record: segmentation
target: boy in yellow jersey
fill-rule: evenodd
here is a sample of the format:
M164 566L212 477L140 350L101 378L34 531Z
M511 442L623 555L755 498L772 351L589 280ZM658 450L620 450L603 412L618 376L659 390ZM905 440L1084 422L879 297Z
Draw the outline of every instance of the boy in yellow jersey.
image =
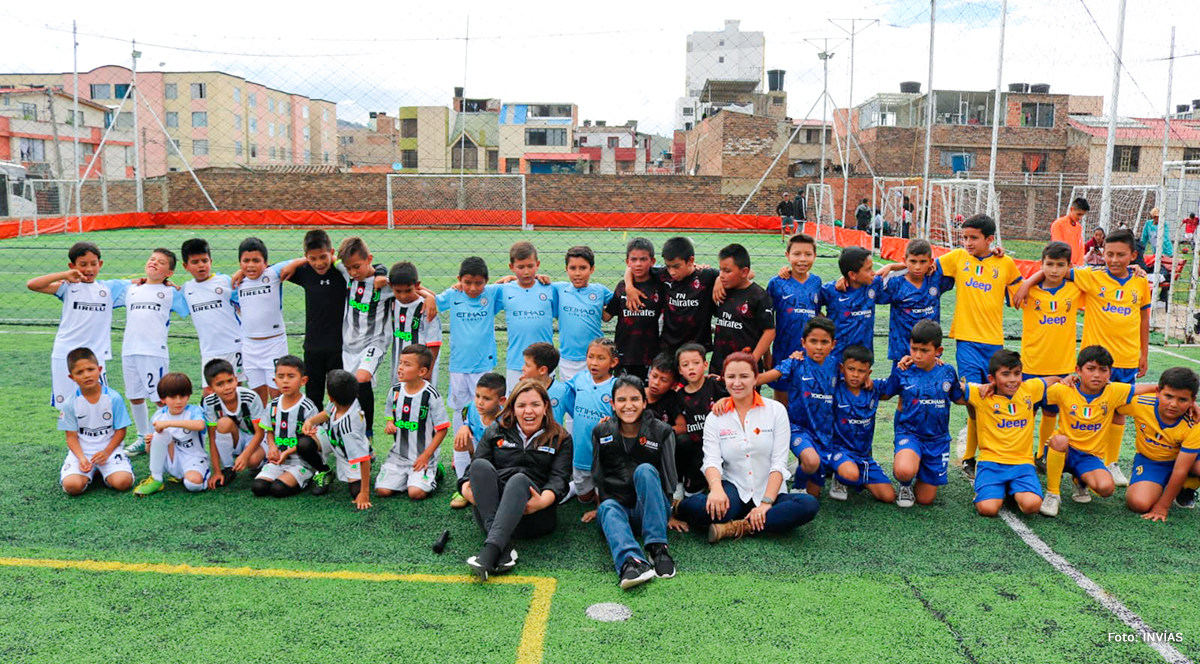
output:
M994 255L991 246L996 230L995 221L986 215L978 214L962 223L962 248L951 251L938 258L938 264L944 275L955 280L957 298L949 335L956 340L955 352L958 374L964 381L982 384L987 381L989 359L1003 345L1003 310L1008 288L1022 279L1012 257ZM967 479L975 479L977 439L977 421L970 416L967 427L967 447L961 464Z
M1082 296L1078 288L1066 279L1071 267L1072 249L1066 242L1055 241L1047 244L1042 253L1041 270L1045 277L1041 284L1030 288L1028 296L1022 304L1022 355L1024 379L1048 376L1064 377L1074 369L1073 359L1076 353L1077 315ZM1040 469L1045 470L1044 451L1046 442L1054 433L1059 408L1045 400L1034 405L1043 412L1035 443L1035 459Z
M1157 396L1140 396L1117 411L1134 419L1136 453L1134 457L1132 479L1126 494L1126 507L1150 520L1165 521L1173 499L1178 506L1194 506L1196 478L1200 473L1200 425L1190 416L1200 384L1200 378L1190 369L1178 367L1165 370L1159 379Z
M1042 503L1042 488L1037 476L1032 451L1034 405L1045 397L1046 388L1062 380L1054 376L1022 380L1022 363L1020 353L1001 348L991 356L987 370L989 385L967 383L965 389L969 413L978 422L979 458L975 480L975 504L978 514L985 516L996 516L1007 497L1012 496L1023 513L1030 514L1038 511Z
M1133 384L1137 378L1145 375L1147 366L1151 294L1146 278L1130 270L1130 263L1138 256L1133 234L1124 228L1106 236L1103 254L1106 267L1094 269L1072 269L1068 277L1085 294L1084 303L1085 307L1082 346L1099 345L1109 350L1114 358L1112 381ZM1117 463L1124 432L1124 416L1118 413L1108 431L1105 462L1118 487L1128 486L1128 480ZM1026 284L1035 285L1041 282L1041 274L1037 273L1029 278L1014 298L1014 304L1019 306L1028 292Z
M1080 352L1076 363L1077 385L1058 384L1047 389L1046 402L1055 406L1058 411L1058 432L1048 440L1046 493L1040 512L1047 517L1057 516L1061 504L1060 487L1064 469L1074 476L1072 500L1079 503L1091 502L1091 491L1102 497L1112 496L1115 486L1113 478L1104 463L1108 431L1118 408L1127 404L1137 395L1155 392L1155 386L1146 384L1131 386L1125 383L1110 382L1113 362L1112 355L1102 346L1087 346Z

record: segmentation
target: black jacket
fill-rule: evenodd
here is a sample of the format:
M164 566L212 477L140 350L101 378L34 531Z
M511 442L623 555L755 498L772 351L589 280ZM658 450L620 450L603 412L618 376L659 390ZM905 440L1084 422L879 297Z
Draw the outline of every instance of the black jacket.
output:
M638 503L634 483L634 472L641 463L648 463L657 469L665 492L670 500L678 481L675 466L675 436L672 427L644 413L637 443L627 446L620 433L619 424L614 417L596 426L592 433L593 453L592 475L598 494L598 502L611 498L628 507L634 507Z
M779 216L794 216L794 203L790 200L783 200L777 205L776 214Z
M552 490L556 495L555 505L567 492L572 473L573 447L570 436L566 435L556 446L548 446L541 435L531 441L528 450L524 445L519 431L514 428L504 428L497 420L486 429L476 447L474 459L486 459L492 463L502 484L517 473L524 473L531 481L537 491ZM464 483L470 479L469 471L460 478L457 485L460 492Z

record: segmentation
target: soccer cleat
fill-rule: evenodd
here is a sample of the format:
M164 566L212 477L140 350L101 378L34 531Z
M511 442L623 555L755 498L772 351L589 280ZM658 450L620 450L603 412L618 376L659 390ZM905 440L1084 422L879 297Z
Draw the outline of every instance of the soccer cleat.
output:
M455 492L450 502L450 507L454 509L461 509L466 507L469 505L469 501L459 492Z
M915 493L912 485L907 485L901 484L898 491L896 501L896 506L903 508L911 508L915 503Z
M1090 503L1092 500L1092 496L1090 490L1085 484L1075 480L1073 483L1072 500L1077 503Z
M830 498L839 501L846 501L848 498L848 487L840 481L836 474L831 477L831 485L828 493Z
M445 473L445 469L443 464L439 462L437 465L435 473L435 482L438 484L442 484Z
M1044 497L1042 504L1039 510L1040 514L1047 517L1057 517L1061 502L1061 497L1057 494L1048 492Z
M736 520L724 523L715 523L710 525L708 533L708 541L710 544L728 538L739 539L750 532L750 527L749 522L745 519Z
M465 561L473 574L481 581L487 581L491 572L491 571L478 561L478 556L472 556Z
M1114 485L1117 487L1126 487L1129 485L1129 481L1127 477L1123 472L1117 462L1114 462L1106 466L1107 469L1113 477Z
M976 476L976 458L969 458L967 459L963 459L961 468L964 476L969 480L974 481Z
M1035 455L1035 464L1037 472L1044 475L1047 471L1047 456L1049 447L1048 445L1043 448L1041 454Z
M168 473L164 473L164 477L166 482L178 484L182 483L181 479L172 475Z
M131 457L146 453L146 443L144 437L138 435L135 440L129 444L124 448L127 455Z
M315 496L323 495L329 492L332 487L333 481L333 474L332 470L316 472L311 479L313 485L311 493Z
M1182 488L1174 499L1174 505L1177 507L1187 509L1194 509L1195 507L1197 491L1194 489L1186 488Z
M151 477L147 477L134 488L133 493L136 497L141 497L162 491L165 487L164 483Z
M646 562L637 558L630 557L622 566L619 584L622 589L627 590L647 582L655 578L656 575L654 569Z
M497 563L496 567L492 573L496 575L500 575L509 573L516 567L518 556L516 549L510 550L508 558Z
M231 484L236 477L237 473L232 467L222 468L222 474L224 478L224 482L223 486L227 486Z
M671 578L675 576L676 572L675 564L668 551L666 544L650 544L646 546L646 551L653 563L655 575L659 578Z

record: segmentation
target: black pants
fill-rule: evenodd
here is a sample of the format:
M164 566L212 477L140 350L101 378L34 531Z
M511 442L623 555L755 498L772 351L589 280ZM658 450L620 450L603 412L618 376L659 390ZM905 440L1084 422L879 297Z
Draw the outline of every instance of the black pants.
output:
M650 365L639 364L641 365L623 365L619 367L619 372L626 375L635 376L642 380L643 383L647 382Z
M330 350L310 350L306 348L304 352L304 358L308 380L306 387L306 396L320 408L324 409L324 400L326 377L331 370L342 369L342 358L340 349Z
M474 500L474 515L477 522L486 535L486 543L494 545L503 552L509 551L512 538L528 539L542 536L553 531L556 526L556 504L529 515L524 515L524 508L530 497L530 488L534 486L524 473L515 474L502 484L492 463L485 459L476 459L470 464L469 479Z

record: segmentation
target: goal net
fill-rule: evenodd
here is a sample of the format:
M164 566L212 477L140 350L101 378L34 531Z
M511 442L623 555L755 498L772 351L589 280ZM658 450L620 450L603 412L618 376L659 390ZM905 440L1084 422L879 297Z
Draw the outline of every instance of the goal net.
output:
M898 237L902 235L905 218L912 224L914 211L920 208L921 187L908 178L897 178L875 177L874 181L873 198L873 210L879 210L885 226L886 233ZM877 235L880 229L872 227L872 236Z
M988 210L990 185L987 180L946 179L948 180L931 180L927 236L932 245L953 249L957 244L962 222L974 215L984 213ZM997 240L999 237L999 220L997 220Z
M441 175L387 174L387 208L389 229L399 226L445 227L500 226L530 228L526 218L525 175Z
M1171 243L1174 256L1169 266L1163 264L1163 258L1148 262L1151 272L1158 270L1170 276L1165 307L1156 299L1155 305L1151 310L1151 329L1163 331L1165 343L1200 344L1200 314L1197 310L1197 287L1200 268L1196 262L1197 252L1200 248L1195 227L1185 220L1194 214L1200 214L1200 161L1166 162L1163 167L1163 184L1160 194L1160 226L1164 244ZM1156 296L1160 295L1161 281L1156 272L1149 276L1155 285ZM1186 261L1182 268L1178 267L1177 261ZM1157 242L1155 237L1151 242L1152 246Z
M827 184L808 184L806 188L806 200L808 208L808 220L816 225L816 239L820 242L835 243L834 220L832 186Z
M1111 202L1111 214L1109 229L1128 228L1136 235L1140 233L1142 224L1157 203L1159 187L1147 185L1120 185L1110 187ZM1065 204L1064 215L1072 201L1081 198L1087 200L1091 209L1083 221L1083 235L1086 239L1099 224L1103 190L1102 185L1073 186L1070 198Z

